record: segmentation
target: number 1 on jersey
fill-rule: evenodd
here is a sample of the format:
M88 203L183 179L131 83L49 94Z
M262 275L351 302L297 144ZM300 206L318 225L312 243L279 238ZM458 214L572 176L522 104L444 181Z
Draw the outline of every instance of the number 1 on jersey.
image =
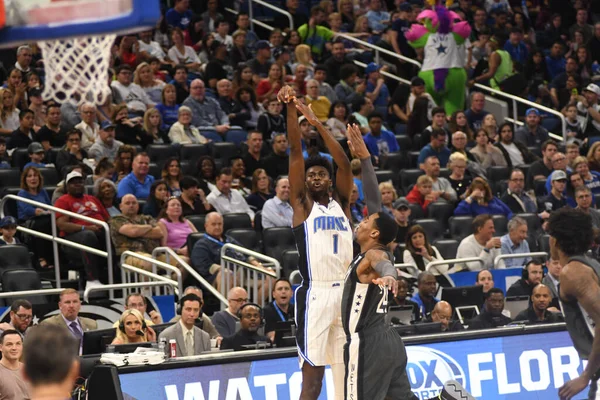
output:
M333 252L334 254L338 254L338 247L339 235L337 234L333 234Z

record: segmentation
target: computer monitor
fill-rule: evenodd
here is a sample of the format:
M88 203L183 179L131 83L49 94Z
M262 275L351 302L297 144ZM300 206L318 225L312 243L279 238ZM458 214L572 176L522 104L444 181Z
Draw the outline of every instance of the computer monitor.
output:
M394 306L390 306L386 316L386 323L389 325L410 325L413 319L413 305L396 305Z
M504 310L510 312L510 318L513 319L522 311L529 307L530 300L529 296L513 296L505 298L505 303Z
M114 345L115 349L115 353L124 354L133 353L138 347L151 348L152 348L153 343L151 342L141 342L137 343L131 343Z
M111 328L109 329L96 330L88 331L84 332L83 338L82 355L95 354L100 354L105 351L106 345L110 344L116 335L116 328Z
M414 324L413 326L415 330L415 334L418 335L432 334L437 333L441 333L442 331L442 326L441 322L429 322L427 323L422 323Z
M393 329L395 329L398 334L402 337L410 336L415 334L415 332L414 325L394 325Z
M479 307L474 305L472 306L465 306L457 307L455 310L459 320L462 324L465 324L470 320L478 315L479 315Z
M441 300L447 301L452 306L454 310L458 307L478 305L479 306L484 303L483 285L475 285L473 286L467 286L443 288L442 293Z
M292 347L296 345L295 334L295 330L296 326L294 321L290 320L288 321L277 321L275 328L275 334L274 343L278 348L285 347Z

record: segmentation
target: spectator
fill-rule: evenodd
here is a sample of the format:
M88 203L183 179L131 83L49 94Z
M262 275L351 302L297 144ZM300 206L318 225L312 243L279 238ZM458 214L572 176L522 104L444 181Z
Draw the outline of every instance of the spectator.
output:
M33 131L34 115L32 111L27 109L20 112L19 115L19 127L12 132L7 145L7 149L22 148L27 148L37 137L36 133Z
M170 197L165 202L165 204L159 216L158 225L162 231L161 246L167 246L174 250L182 260L189 264L190 260L189 255L189 250L186 245L189 234L198 232L191 222L183 217L182 210L182 203L180 199L175 197ZM182 273L186 272L182 269Z
M427 213L427 208L430 203L434 201L434 197L432 193L432 188L433 182L430 176L422 175L418 177L418 178L416 183L406 197L406 200L410 203L414 204L418 204L422 208L424 213Z
M408 290L409 286L408 281L404 278L399 276L397 280L398 284L398 290L396 295L391 298L390 302L390 306L411 306L413 309L412 321L418 321L421 319L420 316L419 305L408 298Z
M562 42L558 41L551 46L550 53L546 58L546 63L551 80L557 77L561 73L565 71L565 67L566 61L563 54L564 54L563 46Z
M571 173L574 169L574 167L573 163L576 158L581 155L580 154L579 146L576 142L572 142L567 144L566 149L567 164L568 164L567 168ZM592 170L592 166L590 162L590 159L588 157L588 167Z
M147 310L147 302L145 296L140 293L134 292L128 295L125 299L125 310L135 309L143 316L145 317ZM160 324L162 320L160 314L155 310L151 310L148 315L152 320L144 319L145 324L148 326L152 326L156 324ZM119 319L112 325L116 329L119 325Z
M246 177L245 172L246 170L244 161L240 156L235 156L229 159L229 163L232 173L232 182L231 189L235 190L245 197L251 194L251 189L246 186Z
M308 21L307 15L305 13L300 7L300 2L297 0L286 0L284 9L292 15L293 23L293 27L299 27L307 23ZM273 24L276 27L285 31L289 35L290 31L289 26L289 19L285 15L277 13L274 17Z
M578 64L577 58L573 57L567 57L565 65L565 70L552 79L548 87L550 90L550 98L555 108L562 108L561 105L565 106L567 102L571 100L573 95L571 88L567 88L570 78L577 82L576 88L581 86L580 81L581 77L577 74ZM575 102L578 100L575 96Z
M31 65L33 58L31 47L28 45L22 45L17 48L16 55L17 60L14 67L23 73L27 73L31 71Z
M483 309L479 315L469 321L469 330L487 329L505 326L513 321L508 317L504 316L502 312L504 308L504 295L501 289L497 288L492 288L486 293L484 305Z
M483 286L483 290L484 296L491 289L494 287L494 283L493 276L490 271L486 270L480 270L477 274L476 280L475 284Z
M137 67L134 74L134 83L140 86L148 96L149 100L156 104L161 101L161 97L162 91L165 85L165 82L154 78L151 68L149 64L145 62L141 62Z
M42 98L42 90L34 88L28 91L28 97L30 102L29 109L34 112L34 129L35 131L39 130L42 126L46 124L46 106ZM0 123L0 133L2 133L2 127ZM0 106L1 104L1 97L0 99Z
M387 117L388 105L391 99L389 90L384 80L379 71L383 68L374 63L369 63L365 69L366 79L366 96L370 98L376 110L380 112L385 117ZM386 67L383 67L384 72ZM373 0L378 1L380 0Z
M417 76L412 78L410 86L410 93L407 97L401 96L399 91L401 86L397 89L392 100L395 114L401 121L408 122L409 117L415 109L415 101L421 97L424 97L427 101L427 119L428 121L432 119L432 112L436 104L430 94L425 92L425 83L423 79ZM403 98L400 102L399 98Z
M600 63L600 22L596 22L594 26L594 34L590 41L588 45L590 49L590 54L592 61Z
M371 155L375 157L378 164L380 158L385 158L389 153L401 151L394 134L388 130L382 129L383 123L383 116L376 111L369 114L368 121L370 132L365 135L364 138L365 143Z
M208 141L193 124L193 116L192 109L186 105L182 105L178 111L178 121L172 125L169 131L169 138L173 144L178 144L182 145L189 144L206 144Z
M115 139L115 125L107 121L104 121L98 133L98 139L90 146L88 155L97 162L104 157L111 161L115 161L119 149L123 144L123 143Z
M543 276L543 261L536 259L531 259L523 268L522 278L518 280L509 287L506 293L506 297L525 296L529 296L531 299L533 288L537 285L541 283Z
M598 85L591 83L583 91L583 97L580 97L577 106L578 113L586 119L586 128L585 132L589 138L600 136L600 105L597 103L600 96L600 88Z
M452 307L448 302L444 301L439 301L435 306L430 316L422 322L429 323L435 323L439 322L441 325L441 332L451 332L462 331L464 328L460 322L460 321L452 321L453 312Z
M206 214L211 208L210 204L207 202L205 194L203 190L198 188L199 184L196 178L189 176L183 176L178 184L181 189L180 199L182 203L182 212L184 217L191 215L197 215Z
M510 31L509 38L506 42L504 46L504 50L508 52L513 61L522 67L524 66L529 57L529 51L526 45L523 40L523 31L518 27L513 27Z
M248 65L252 71L252 79L255 84L259 84L260 80L266 78L269 74L270 69L272 62L270 61L271 57L271 51L270 46L268 42L264 40L257 41L255 46L256 52L255 58L250 61Z
M97 122L97 110L95 104L88 102L86 102L81 105L81 109L82 121L74 127L82 132L82 148L87 151L88 151L96 141L100 135L99 132L101 127ZM48 147L59 147L64 145L64 132L63 135L63 144L57 146L54 144L54 140L49 140L47 144ZM60 129L60 108L58 108L59 123L54 127ZM48 116L50 119L50 113L48 110Z
M566 192L567 180L567 173L561 170L557 170L552 173L549 178L551 179L551 189L548 195L539 197L537 198L538 206L538 211L541 217L544 221L548 219L551 212L563 207L567 206L567 198L562 194Z
M261 324L262 318L262 311L259 306L252 303L247 303L240 307L238 312L240 323L240 330L231 336L224 337L220 347L221 350L228 349L232 349L235 351L246 350L243 346L256 344L258 342L270 342L268 337L259 335L257 332Z
M142 211L142 214L149 216L153 218L157 218L165 203L167 198L169 197L167 184L161 180L157 180L152 183L150 190L150 194L146 200L146 202Z
M216 179L217 171L214 159L210 156L203 156L198 159L196 166L198 171L197 176L199 180L199 186L205 193L209 193L216 188Z
M285 115L282 114L283 106L276 98L272 98L267 101L267 111L261 114L258 118L256 130L260 132L250 132L248 136L261 134L261 146L263 137L264 138L268 139L273 137L274 134L286 132L286 120ZM256 164L255 160L250 164Z
M372 113L374 109L373 104L368 97L360 97L354 100L352 104L352 108L353 112L352 117L354 117L358 123L360 127L363 134L367 134L370 130L368 121L367 116ZM383 129L387 129L384 126Z
M125 144L144 147L153 142L153 137L143 130L143 121L141 116L129 118L129 113L125 104L121 104L115 108L113 115L112 122L115 126L115 138Z
M499 214L503 215L508 219L512 219L512 211L508 208L509 207L491 193L492 191L489 185L484 179L478 177L473 179L473 181L466 194L465 199L460 202L454 212L454 215L468 215L475 216L483 214Z
M469 161L476 162L476 157L467 151L467 147L468 141L467 134L461 131L455 131L451 136L451 147L450 149L452 154L458 153L462 156Z
M600 211L592 207L593 195L590 189L586 186L582 186L575 189L575 198L577 205L576 209L581 210L591 218L592 224L595 229L600 229Z
M119 319L119 324L116 330L116 335L111 344L116 345L133 343L156 342L156 334L152 328L146 325L143 315L136 309L126 309L121 315ZM142 335L138 334L142 331Z
M540 125L540 114L538 110L534 108L531 108L526 111L526 121L525 125L518 129L515 133L515 142L519 142L526 146L541 146L541 144L549 139L548 131Z
M569 28L569 34L572 42L575 40L576 32L581 32L583 36L583 41L587 44L593 36L593 30L592 26L587 23L588 19L588 11L584 8L577 9L576 23Z
M15 299L10 306L9 318L9 322L0 323L0 336L4 331L15 330L24 338L25 337L33 319L32 305L28 300L22 299Z
M225 46L225 50L226 50L225 54L230 51L233 46L233 40L232 36L228 34L230 30L229 22L225 19L221 19L216 22L216 28L214 34L215 42L221 43Z
M580 176L583 180L585 185L590 189L593 195L600 194L600 173L596 171L590 171L588 164L587 158L582 156L578 156L574 161L573 165L575 170Z
M233 46L230 52L229 62L232 67L236 67L239 63L246 63L250 61L253 57L249 50L249 47L254 44L254 40L250 45L248 39L248 34L250 33L256 36L254 32L250 31L243 30L237 29L239 30L234 31L232 35ZM245 18L248 18L247 14ZM255 40L258 40L257 36ZM273 57L276 59L278 57Z
M223 19L223 15L218 11L219 7L218 0L208 0L207 4L207 10L202 15L204 23L204 27L210 32L214 32L218 26L216 21Z
M325 20L325 11L319 6L313 6L311 9L309 22L303 25L298 28L298 32L303 43L308 45L311 47L311 51L319 60L326 49L330 51L331 47L326 45L333 39L334 33L329 29L321 25Z
M175 97L170 97L168 106L172 107L169 110L171 114L178 109L175 106L181 105L190 94L190 83L188 80L188 70L186 66L181 64L177 64L174 69L174 78L169 84L174 86L175 90ZM167 104L163 98L163 104ZM163 89L163 93L166 87L166 85ZM164 98L164 92L163 95Z
M178 112L179 108L176 90L175 86L171 84L168 84L163 87L162 95L161 96L162 102L156 105L156 109L160 112L163 124L162 128L167 129L171 127L178 119ZM189 93L184 91L185 95L181 100L182 103Z
M241 104L243 108L243 112L251 114L249 118L245 123L246 129L257 129L259 117L263 114L265 110L261 104L257 102L256 95L254 91L248 87L240 87L236 92L235 96L237 101Z
M319 88L319 96L325 96L330 102L332 104L337 101L337 97L335 92L330 84L326 82L327 78L327 68L324 64L320 64L315 66L314 73L314 79L318 82Z
M546 264L548 272L542 280L542 283L550 289L553 299L558 299L559 295L559 291L558 290L559 286L560 274L562 270L562 266L559 260L551 258L547 258Z
M227 62L227 49L224 43L220 42L215 39L211 45L211 55L210 60L206 65L204 69L204 79L210 89L215 90L217 82L222 79L226 79L228 75L228 70L232 70L231 69Z
M431 111L431 124L425 128L422 132L420 141L422 147L429 143L431 138L431 132L434 130L443 130L447 134L450 132L445 128L446 122L446 113L444 107L434 107ZM422 111L415 110L415 112L420 112Z
M115 172L112 180L116 182L114 183L119 183L122 179L129 175L132 170L132 161L136 154L136 151L134 147L127 145L123 145L119 147L115 161Z
M457 199L457 195L450 182L445 178L440 176L440 162L436 156L429 156L424 161L422 168L427 176L431 178L432 182L432 193L431 191L432 201L437 201L442 200L446 202L455 202Z
M116 186L110 179L106 178L101 178L96 180L94 184L93 195L99 200L106 210L111 217L119 215L120 213L119 209L115 205L115 199L117 190Z
M263 165L269 177L274 179L280 176L288 175L289 165L289 157L287 153L288 141L285 133L276 133L272 139L272 153L263 160Z
M288 49L284 47L274 48L273 52L273 58L275 61L275 63L279 65L282 72L282 77L284 81L292 79L292 70L290 66L291 55Z
M457 265L454 269L463 270L478 271L482 269L494 269L494 259L501 254L501 237L494 237L495 230L493 221L491 215L487 214L480 214L474 218L472 223L473 233L462 240L457 250L456 258L460 258L479 257L484 259L483 265L478 262L469 262ZM501 260L497 268L504 268L504 264Z
M0 133L4 135L9 135L14 131L19 128L19 118L20 110L15 107L14 99L14 95L9 88L0 88L0 99L2 102L2 107L0 107Z
M455 152L449 157L448 167L451 171L451 173L447 179L451 187L454 191L457 199L465 199L466 192L472 181L471 176L466 174L468 159L461 153ZM442 178L437 178L436 180L438 185L443 184ZM451 191L443 191L443 194L451 193ZM426 168L429 166L426 159ZM439 177L439 168L437 168L438 172L437 173ZM432 157L428 158L432 160Z
M357 74L357 68L352 64L342 64L338 73L340 80L334 84L334 88L337 99L348 105L352 104L357 99L364 95L366 90L366 84L363 80L359 80ZM338 44L334 42L334 50ZM328 77L331 72L329 68L328 73ZM328 60L328 61L333 59L333 57Z
M13 68L9 71L8 78L4 87L10 91L13 96L13 101L12 105L13 109L16 108L21 110L25 109L27 105L25 99L25 91L27 87L27 83L23 81L23 72L22 72L16 68ZM4 104L5 108L8 104Z
M552 157L552 163L554 171L559 171L557 170L564 171L568 177L567 167L567 159L564 153L560 152L556 152ZM551 174L546 180L545 188L548 193L551 189Z
M492 114L487 114L483 119L481 128L486 132L492 143L496 143L500 140L499 136L499 132L497 122L495 116Z
M490 113L485 110L485 95L480 92L473 92L470 97L470 107L465 113L468 122L470 126L473 131L478 131L482 126L483 118Z
M26 399L30 399L30 389L23 378L23 365L20 360L23 353L23 337L19 332L13 329L9 329L0 334L0 353L2 357L0 360L0 390L4 398L8 400Z
M212 321L217 330L222 337L227 337L235 334L235 330L236 324L239 320L238 311L242 306L248 302L248 294L244 288L240 287L233 287L228 292L227 298L228 302L228 307L224 310L215 312L212 317Z
M546 180L553 170L553 165L552 160L558 149L557 143L549 138L541 146L542 157L543 158L532 163L529 169L527 179L527 187L533 187L536 180Z
M240 212L244 212L248 214L253 221L254 217L254 211L252 211L240 193L232 189L231 191L232 176L231 168L223 168L217 177L216 185L216 189L210 193L207 199L214 209L223 215L224 214Z
M112 178L114 174L114 164L105 157L99 160L95 167L93 176L92 177L93 182L95 182L99 179L104 178L109 179L112 183Z
M190 96L183 102L183 106L187 106L191 109L192 119L191 124L195 127L205 127L212 126L219 134L224 135L230 129L228 116L223 111L216 100L205 96L205 86L203 81L199 79L195 79L191 84L191 89Z
M439 265L427 269L428 264L437 261L443 260L443 258L435 246L432 246L429 242L425 230L419 225L414 225L408 229L406 236L406 248L403 253L403 263L411 264L419 270L422 271L431 271L432 269L439 274L445 273L448 269L448 265Z
M273 343L275 339L275 332L277 328L278 322L294 321L294 308L290 303L292 296L292 289L291 284L287 278L280 278L275 282L272 293L273 301L269 303L264 307L263 312L265 324L265 334Z
M51 104L46 107L46 124L40 128L37 134L38 141L44 146L44 150L48 150L51 147L61 147L65 145L66 130L60 128L61 113L60 108L57 104Z
M493 145L492 141L485 130L479 129L476 135L476 146L470 149L469 152L474 155L478 163L480 163L483 168L487 168L491 166L507 166L507 162L501 150Z
M318 119L323 123L327 121L331 105L331 103L328 98L322 95L319 95L319 83L316 79L311 79L307 82L306 89L306 93L305 100L306 104L310 106L313 110Z
M337 85L343 81L352 86L355 82L351 79L352 75L351 69L356 73L357 69L354 65L352 60L347 56L343 39L341 38L337 38L333 40L331 47L331 56L325 60L324 64L327 69L327 82L331 85ZM346 101L342 96L341 97L338 89L336 89L336 94L339 100L342 100L348 103L352 103L352 99L348 99L350 95L348 88L343 88L347 93ZM359 84L356 88L359 97L366 89L366 85L362 82L358 82ZM349 69L347 67L343 74L342 69L344 66L351 66L354 67ZM346 78L343 77L345 74Z
M182 30L176 27L171 33L171 37L173 45L168 51L168 58L176 64L184 66L188 72L196 76L200 73L203 65L204 64L191 46L185 46L184 37ZM205 41L204 45L205 45L204 51L208 51L213 48Z
M56 315L45 319L39 324L47 329L51 326L56 326L61 328L63 332L67 332L78 341L79 347L79 355L82 351L82 344L84 332L97 329L97 322L91 319L78 316L81 309L81 302L79 294L75 289L69 288L64 290L60 293L58 306L60 312Z
M500 140L496 145L502 152L509 168L521 166L526 164L530 164L537 160L537 157L530 152L525 145L519 142L513 142L514 134L512 123L505 123L500 126Z
M138 85L132 82L131 78L132 70L130 66L126 64L122 64L117 70L117 80L112 81L111 85L115 97L114 101L116 104L125 103L130 114L141 117L145 113L146 109L152 107L155 103L151 100L143 89Z
M280 227L292 227L292 217L293 211L291 206L289 203L289 181L285 177L278 180L275 190L276 196L266 201L263 207L262 214L262 222L263 228Z
M153 30L149 29L141 32L137 35L139 36L138 45L139 57L150 64L152 58L156 58L162 64L167 64L166 55L160 44L156 41L152 41L152 36Z
M418 276L417 283L418 292L412 296L410 300L418 304L420 315L425 318L430 315L439 299L434 297L437 290L437 282L435 276L429 272L420 272Z
M15 218L11 216L6 216L0 220L0 230L1 234L0 239L0 246L5 245L20 244L20 242L15 236L17 228L17 222Z
M528 308L517 314L514 319L515 322L525 322L526 324L553 323L564 322L564 319L560 313L552 312L549 309L552 299L552 292L546 285L539 283L532 289L531 303Z
M365 205L360 200L359 195L359 191L356 183L353 183L353 187L349 201L350 210L351 214L351 218L353 226L357 226L364 218L363 212Z
M66 167L78 165L82 164L83 160L89 158L87 152L80 147L82 135L80 131L73 129L66 135L67 142L65 147L59 151L56 157L55 166L59 174L64 176L66 173ZM92 170L87 166L83 164L86 174L91 174Z
M508 189L500 199L514 214L523 213L536 213L537 207L534 201L524 192L525 182L523 171L515 167L511 172L508 182Z
M294 75L293 80L289 82L299 96L306 96L306 85L307 84L306 80L309 75L307 66L303 64L296 64L294 71ZM308 54L309 50L307 49L305 53ZM301 46L306 46L304 45L299 45L298 47L302 48ZM296 53L298 52L298 48L297 49Z
M175 0L173 8L171 8L166 12L165 17L166 21L169 26L173 28L186 29L192 19L193 13L189 8L189 0Z
M401 198L396 201L393 204L394 209L392 211L396 222L398 226L398 231L395 242L398 243L405 243L408 230L413 224L410 220L411 209L409 207L409 203L405 198Z
M210 334L194 325L201 314L201 308L203 303L202 299L195 294L191 293L183 296L179 303L179 308L181 313L181 317L178 322L164 330L159 336L159 339L172 340L176 341L177 357L198 355L211 349Z
M502 255L510 255L530 253L529 245L527 240L528 234L528 230L527 221L517 215L508 222L508 233L501 237L501 249ZM525 257L515 258L508 258L504 261L506 268L521 267L527 263L531 258L529 255Z
M179 183L183 176L181 169L181 165L178 157L169 157L165 162L162 169L161 174L161 178L167 185L169 193L169 196L173 196L178 197L181 195L181 191Z
M228 116L230 123L235 126L245 127L247 121L250 117L250 113L245 110L241 104L237 100L233 98L232 85L231 81L224 79L220 79L216 85L218 97L218 101L221 108Z
M346 131L348 123L349 110L346 104L342 101L335 101L331 106L329 112L328 119L326 125L329 129L336 139L344 139L346 136Z
M115 57L115 61L122 65L128 65L134 68L139 61L138 56L138 46L136 38L134 35L126 35L121 38L119 43L117 51Z
M390 15L387 11L382 10L382 5L380 0L369 0L369 9L366 14L369 24L370 29L376 32L383 32L383 30L391 24Z
M271 190L269 178L264 169L258 168L253 172L252 181L252 190L251 194L247 196L246 201L252 210L257 211L262 210L265 202L272 198L273 198L274 194Z
M30 161L24 165L23 169L31 166L38 168L44 168L49 164L42 163L43 159L44 159L45 153L43 146L38 142L32 142L27 148ZM49 167L53 167L52 163Z
M381 182L378 187L381 195L382 211L386 213L391 216L393 215L394 203L398 198L397 193L393 185L390 181L385 182Z
M143 122L143 131L148 135L148 140L152 140L151 144L170 144L170 140L168 136L168 130L162 127L163 125L160 112L155 108L150 108L152 109L148 109L144 115Z
M150 187L155 180L153 176L148 174L149 170L150 158L146 153L139 153L134 157L132 165L132 171L124 178L119 183L117 197L121 198L126 194L132 194L139 199L146 199L149 195Z
M430 157L433 156L437 157L441 165L447 165L451 152L446 146L446 131L439 129L434 129L431 133L430 143L423 148L420 153L418 158L418 162L421 169L424 169L425 160Z

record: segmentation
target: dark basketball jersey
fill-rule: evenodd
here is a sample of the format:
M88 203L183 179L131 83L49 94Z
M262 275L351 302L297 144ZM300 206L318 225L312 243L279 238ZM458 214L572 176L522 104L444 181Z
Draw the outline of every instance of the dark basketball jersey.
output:
M560 299L561 309L564 315L568 331L575 347L581 357L587 359L591 353L595 326L594 322L589 315L577 301L573 301L567 302ZM593 270L598 277L600 277L600 264L595 260L585 256L570 257L569 262L576 261L588 266ZM560 283L558 290L560 294Z
M365 253L360 253L351 263L344 284L342 300L342 325L347 336L367 330L374 327L385 328L385 313L387 312L388 292L387 286L361 283L358 278L357 269L360 263L365 258Z

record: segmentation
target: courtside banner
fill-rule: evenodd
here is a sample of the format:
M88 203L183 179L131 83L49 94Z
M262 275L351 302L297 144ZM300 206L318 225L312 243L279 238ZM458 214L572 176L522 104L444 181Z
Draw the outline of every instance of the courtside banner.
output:
M420 399L431 398L438 394L445 380L455 379L462 383L476 398L488 400L511 400L558 399L557 391L567 380L577 377L585 365L579 358L566 331L522 335L407 346L408 358L407 372L414 393ZM295 400L299 398L301 383L301 373L298 368L298 360L294 357L276 359L121 374L120 379L122 390L126 399L150 400L261 400ZM326 373L324 386L319 400L333 399L331 375L329 368ZM580 394L576 399L587 399L587 391Z

